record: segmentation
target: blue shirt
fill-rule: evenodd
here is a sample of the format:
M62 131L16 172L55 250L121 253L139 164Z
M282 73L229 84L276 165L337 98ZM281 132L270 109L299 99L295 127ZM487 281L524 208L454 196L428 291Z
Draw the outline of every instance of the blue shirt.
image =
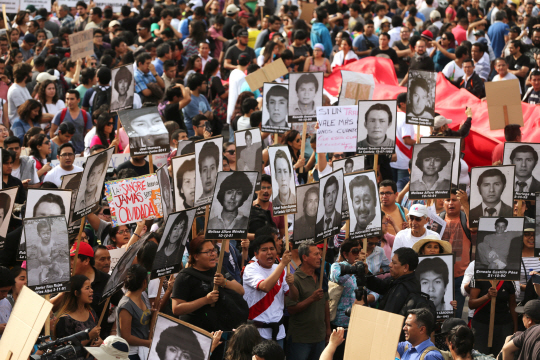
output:
M158 75L161 76L163 75L163 64L164 64L162 60L158 58L157 58L151 63L153 64Z
M397 350L400 355L401 360L419 360L423 352L426 348L434 345L429 338L415 347L414 347L407 341L399 343ZM424 360L444 360L442 354L438 351L431 351L426 354ZM407 351L404 350L407 345L408 347Z
M192 122L192 118L200 113L204 113L211 110L210 104L204 95L194 96L192 93L191 98L191 102L187 106L182 109L184 116L184 122L186 126L189 137L194 135L194 132Z
M312 47L313 46L318 43L323 44L325 57L330 57L333 47L331 39L330 34L327 28L323 23L319 22L315 22L312 27L310 38Z
M364 36L366 35L361 35L354 39L353 43L353 47L358 49L356 50L361 51L371 50L379 46L379 39L376 35L372 35L368 37ZM369 54L364 56L359 56L359 58L364 58L369 56ZM367 39L370 43L366 42L366 37Z
M180 25L180 29L179 29L184 39L188 37L189 37L189 24L193 18L194 17L190 16L186 19L181 20Z
M501 21L497 21L491 25L488 31L488 35L491 42L492 48L494 53L496 57L500 57L503 49L505 45L505 41L504 37L509 34L509 26Z
M134 74L135 80L135 91L140 95L142 95L142 91L148 88L146 84L155 83L156 79L150 71L146 74L145 74L139 69L137 69Z
M262 96L261 95L259 88L254 91L251 90L249 85L246 80L242 85L240 90L240 94L241 93L245 91L248 91L254 94L254 95L256 99Z
M20 119L21 118L17 116L13 122L11 126L11 130L12 130L14 136L17 136L20 140L22 145L24 138L25 133L31 128L31 127L29 123Z

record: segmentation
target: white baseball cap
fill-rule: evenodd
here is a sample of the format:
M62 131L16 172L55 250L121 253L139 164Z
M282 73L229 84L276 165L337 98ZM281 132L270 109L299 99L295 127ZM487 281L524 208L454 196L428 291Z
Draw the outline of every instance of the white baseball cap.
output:
M419 217L428 217L428 211L426 206L421 204L415 204L410 207L409 212L408 214L411 215Z
M448 119L441 115L439 115L434 118L434 128L439 128L445 125L453 123L452 122L452 120Z
M118 336L111 335L106 338L103 342L100 347L84 347L88 352L98 360L128 360L129 348L127 341L122 338Z

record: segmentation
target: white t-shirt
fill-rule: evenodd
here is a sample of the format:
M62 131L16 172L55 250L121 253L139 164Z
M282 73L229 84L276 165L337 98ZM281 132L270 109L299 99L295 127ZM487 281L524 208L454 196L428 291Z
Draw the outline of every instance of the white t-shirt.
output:
M443 68L442 73L449 79L455 81L460 77L461 77L465 75L464 71L454 62L456 61L451 61Z
M403 112L397 112L396 142L395 150L397 157L397 161L389 163L391 167L397 169L408 169L409 161L412 157L412 146L406 145L403 141L404 138L408 138L415 139L415 132L414 125L406 124L406 114ZM408 152L410 156L406 155Z
M257 261L246 266L243 275L243 286L245 291L244 298L250 308L250 320L254 320L266 323L274 323L279 322L283 315L285 297L289 291L289 287L285 280L286 271L284 270L273 288L267 293L257 290L259 284L271 275L278 265L274 264L270 269L262 268ZM258 328L259 332L264 339L272 339L272 330L269 328ZM280 325L277 340L285 339L285 329L283 325Z
M43 113L47 113L55 115L66 107L66 106L64 102L65 101L59 100L55 103L57 104L47 104L43 105Z
M440 235L433 231L426 229L425 233L419 237L412 236L411 229L405 229L398 232L395 237L392 252L391 257L393 257L395 250L404 247L412 248L415 243L419 241L425 237L429 235L436 236L437 239L440 239Z
M73 169L69 171L62 169L60 165L56 165L52 170L47 173L44 179L44 182L48 181L53 183L59 187L57 188L60 188L62 181L62 176L69 174L81 172L83 171L83 168L77 166L73 166Z
M251 118L243 116L239 118L237 122L237 131L244 130L251 128L250 119Z
M227 123L230 124L231 122L233 113L235 108L236 102L241 91L240 90L246 76L244 72L238 69L234 69L230 74L229 79L229 93L227 113Z
M492 81L494 82L497 81L502 81L507 80L518 79L516 76L509 72L502 78L498 75L500 74L495 75ZM520 91L520 95L521 93L521 86L519 87Z

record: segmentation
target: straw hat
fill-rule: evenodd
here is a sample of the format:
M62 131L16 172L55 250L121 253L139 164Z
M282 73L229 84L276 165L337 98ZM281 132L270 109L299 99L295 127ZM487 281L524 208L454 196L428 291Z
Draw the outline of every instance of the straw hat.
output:
M412 248L415 252L419 253L420 250L424 244L431 242L435 242L439 244L443 251L442 254L452 254L452 246L450 242L438 239L435 235L429 235L415 243Z

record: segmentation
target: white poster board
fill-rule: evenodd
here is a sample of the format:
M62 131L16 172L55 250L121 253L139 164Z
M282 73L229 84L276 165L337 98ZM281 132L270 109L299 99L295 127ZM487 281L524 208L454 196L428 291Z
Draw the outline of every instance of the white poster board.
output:
M346 106L317 107L317 120L319 124L319 128L317 131L317 153L340 152L356 152L357 128L357 121L358 107L355 105L350 105Z

